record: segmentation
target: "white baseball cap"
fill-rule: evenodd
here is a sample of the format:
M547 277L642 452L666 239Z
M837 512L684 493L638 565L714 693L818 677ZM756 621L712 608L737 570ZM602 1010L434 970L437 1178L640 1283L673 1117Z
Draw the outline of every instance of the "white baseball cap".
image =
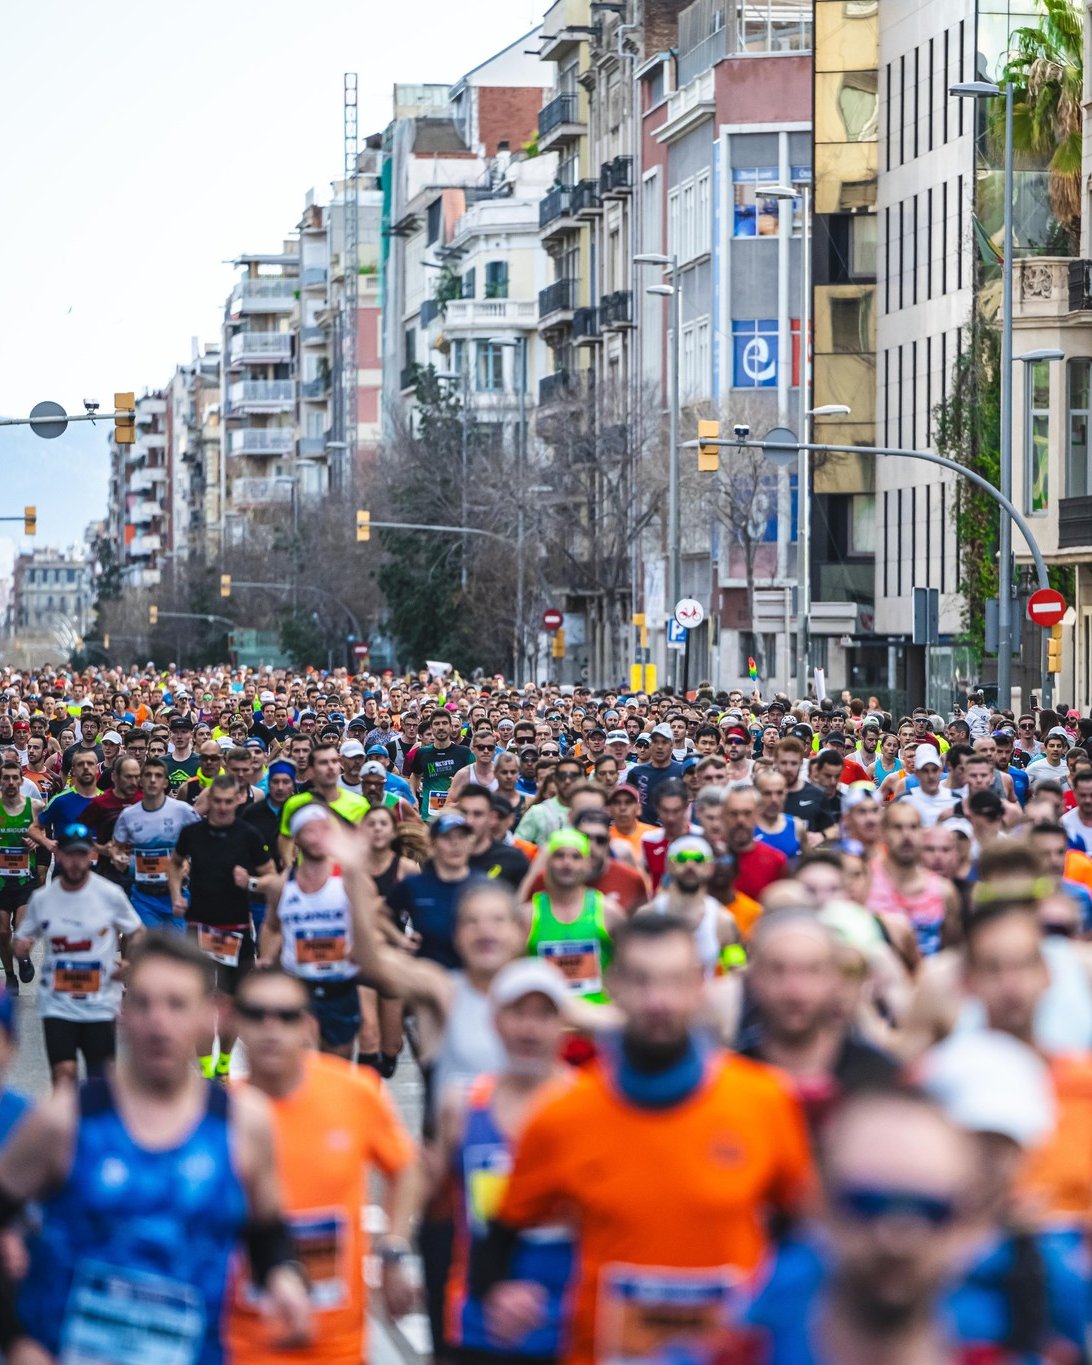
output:
M498 972L491 985L489 995L495 1009L513 1004L532 994L543 994L561 1011L569 994L564 978L557 969L539 958L523 957L510 962Z
M349 758L362 756L366 753L363 744L356 740L347 740L341 747L340 752L343 757Z
M328 809L322 804L312 800L294 811L289 822L289 833L293 838L307 824L318 821L327 821L330 817Z
M1026 1149L1040 1145L1053 1132L1055 1121L1054 1091L1047 1065L1033 1050L1010 1035L995 1030L978 1029L955 1033L929 1051L922 1060L920 1079L922 1086L944 1109L952 1121L972 1132L1002 1134Z
M659 723L649 732L651 737L663 737L672 740L674 739L674 735L670 725L663 723Z
M925 744L917 746L914 756L914 763L915 771L925 766L943 767L939 752L934 746Z

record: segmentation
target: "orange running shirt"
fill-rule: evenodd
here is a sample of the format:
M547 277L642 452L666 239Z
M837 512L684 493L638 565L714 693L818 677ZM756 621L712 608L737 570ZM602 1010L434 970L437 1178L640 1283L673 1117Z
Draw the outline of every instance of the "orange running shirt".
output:
M570 1089L534 1112L518 1144L513 1171L498 1217L517 1228L568 1221L575 1225L579 1253L567 1365L601 1365L604 1361L652 1357L673 1339L692 1348L712 1347L737 1307L736 1285L755 1270L767 1250L766 1215L771 1208L795 1208L812 1184L812 1164L801 1111L774 1070L731 1054L716 1054L708 1061L705 1082L689 1100L666 1110L641 1110L620 1096L601 1061L582 1073Z
M1082 1055L1049 1058L1049 1064L1055 1092L1056 1120L1053 1133L1042 1146L1030 1153L1023 1166L1018 1181L1018 1191L1030 1205L1030 1212L1037 1221L1051 1225L1092 1227L1092 1061Z
M315 1337L308 1349L288 1353L274 1348L272 1331L254 1301L248 1273L243 1267L231 1298L227 1330L228 1358L252 1365L279 1365L289 1359L299 1365L358 1365L365 1357L366 1297L362 1263L368 1248L362 1218L370 1169L376 1166L386 1177L399 1173L414 1157L413 1145L374 1072L332 1056L308 1052L304 1083L285 1099L271 1099L278 1179L286 1217L296 1240L296 1255L311 1279Z

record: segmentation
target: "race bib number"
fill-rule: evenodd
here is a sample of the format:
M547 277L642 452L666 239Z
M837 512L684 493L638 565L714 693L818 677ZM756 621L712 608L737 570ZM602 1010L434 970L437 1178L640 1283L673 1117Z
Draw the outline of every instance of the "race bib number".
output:
M428 812L429 816L435 816L442 810L447 803L448 797L448 791L430 791L428 797Z
M296 931L295 939L297 963L302 967L310 966L319 967L337 964L346 961L349 956L348 936L343 932L328 930L306 930L300 929Z
M558 968L574 994L581 995L595 994L602 991L601 945L596 940L574 941L545 942L538 944L538 955Z
M725 1349L731 1346L729 1310L733 1299L732 1286L724 1271L681 1270L608 1264L601 1273L597 1323L596 1358L600 1365L634 1365L656 1361L683 1360L696 1365L735 1357Z
M318 1310L342 1307L348 1299L345 1270L347 1239L347 1231L343 1215L332 1211L328 1214L307 1214L289 1215L289 1226L296 1259L305 1269L311 1288L311 1302Z
M142 853L138 852L135 856L135 875L137 882L145 884L166 884L168 880L168 869L171 856L167 853Z
M242 932L219 929L208 925L197 925L198 947L212 960L222 965L232 967L238 966L243 938Z
M159 1275L92 1263L80 1266L71 1291L61 1335L60 1360L69 1365L155 1365L194 1365L200 1354L205 1326L202 1296L192 1287Z
M30 867L30 853L29 849L3 848L0 852L0 877L21 877L29 875Z
M55 993L77 996L94 995L101 990L103 968L101 963L84 961L73 959L58 959L54 962L53 973L53 989Z

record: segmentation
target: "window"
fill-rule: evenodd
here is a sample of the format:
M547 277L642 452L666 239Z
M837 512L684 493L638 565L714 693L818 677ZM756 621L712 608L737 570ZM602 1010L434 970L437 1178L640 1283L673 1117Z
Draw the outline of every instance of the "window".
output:
M695 329L695 346L696 396L701 397L710 397L712 388L711 357L711 335L710 320L706 317L697 323Z
M1092 473L1089 466L1089 423L1092 416L1092 361L1085 359L1069 360L1067 367L1067 406L1066 497L1085 497L1092 494Z
M416 360L415 329L411 327L406 329L404 336L404 342L405 350L404 354L405 364L407 367L415 364Z
M870 293L860 297L831 297L829 301L831 321L832 352L836 354L867 354L871 349L869 334L869 321L872 297Z
M504 385L503 372L503 348L487 342L477 342L476 347L476 387L479 392L495 392L503 390Z
M711 173L707 170L699 174L696 179L695 196L695 222L694 255L707 254L711 249L712 214L711 209Z
M667 212L668 216L667 251L670 255L681 255L680 246L680 224L679 219L680 193L678 188L669 190Z
M851 508L850 537L849 552L854 555L870 555L875 553L876 545L875 531L876 505L875 494L853 494L850 499Z
M438 198L430 203L427 210L427 242L431 245L439 240L442 221L442 199Z
M460 296L464 299L474 299L476 288L476 272L474 268L470 268L464 272L461 278L462 291Z
M775 184L778 179L778 168L774 166L732 169L734 206L733 237L773 236L778 232L779 212L779 201L766 195L759 195L758 186Z
M1024 367L1028 391L1025 397L1028 408L1026 431L1029 438L1025 452L1025 512L1031 514L1045 514L1048 506L1049 426L1049 361L1039 361Z
M321 439L324 435L325 430L326 416L324 412L309 409L306 413L306 434L309 439Z
M692 259L694 255L695 227L694 214L695 192L694 181L690 180L681 186L680 209L680 259L686 261Z
M850 248L850 277L854 279L876 279L876 266L878 217L874 214L860 214L851 216L849 224Z
M451 362L453 371L460 374L465 373L467 361L467 343L462 338L452 341Z
M684 400L691 400L695 395L695 329L690 326L683 328L681 335L681 389Z
M508 299L508 261L497 261L487 263L485 277L485 299Z

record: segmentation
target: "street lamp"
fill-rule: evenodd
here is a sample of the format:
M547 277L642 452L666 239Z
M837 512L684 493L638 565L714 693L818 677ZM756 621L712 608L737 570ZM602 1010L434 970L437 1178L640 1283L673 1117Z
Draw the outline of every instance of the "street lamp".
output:
M521 335L514 337L489 337L489 345L519 350L519 365L517 377L519 424L519 436L516 444L517 486L517 570L515 644L513 659L516 686L519 686L525 666L525 634L526 630L524 541L525 537L525 499L527 492L522 485L526 474L527 440L526 395L528 371L527 354L527 336Z
M469 355L463 371L435 371L434 376L437 380L460 382L462 386L461 437L461 506L460 521L463 526L467 526L468 510L468 431L470 386L469 373ZM460 565L460 589L465 594L468 584L467 557L467 541L464 533L461 544Z
M1004 177L1000 405L1000 491L1011 500L1012 488L1012 465L1013 273L1013 196L1014 192L1013 85L1008 81L1004 86L986 81L972 81L950 85L950 96L977 99L1005 98ZM1013 572L1011 519L1002 516L999 530L997 707L1003 711L1011 704L1011 680Z
M671 351L669 368L671 375L671 400L669 409L668 536L670 549L668 590L672 614L681 595L681 560L679 433L681 393L680 386L680 338L679 334L680 304L677 254L641 253L632 258L635 265L662 266L674 282L670 285L652 285L645 290L648 294L669 298L669 329L671 333ZM677 677L679 661L676 657L675 670Z

